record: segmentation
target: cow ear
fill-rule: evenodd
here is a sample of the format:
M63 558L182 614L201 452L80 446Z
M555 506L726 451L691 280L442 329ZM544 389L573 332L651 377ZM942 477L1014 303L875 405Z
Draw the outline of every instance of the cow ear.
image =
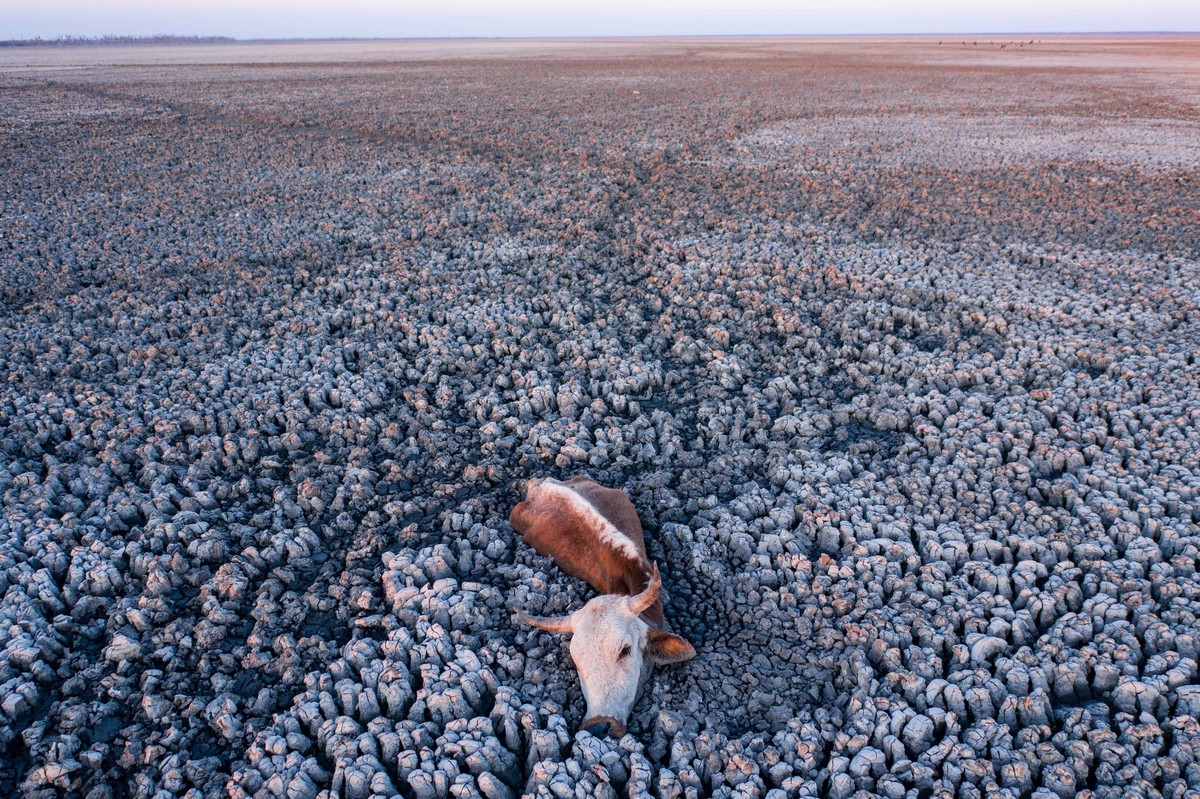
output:
M692 645L682 637L669 632L658 630L650 630L649 635L649 645L648 650L649 656L653 663L660 665L682 662L695 657L696 651Z

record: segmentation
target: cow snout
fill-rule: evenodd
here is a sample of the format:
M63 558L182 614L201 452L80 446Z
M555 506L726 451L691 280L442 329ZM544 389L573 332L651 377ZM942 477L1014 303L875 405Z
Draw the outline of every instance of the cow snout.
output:
M614 738L620 738L625 734L626 726L612 717L605 717L601 716L588 719L583 722L580 729L588 732L596 737L601 737L610 736Z
M584 729L596 737L602 737L607 736L611 725L609 721L595 723Z

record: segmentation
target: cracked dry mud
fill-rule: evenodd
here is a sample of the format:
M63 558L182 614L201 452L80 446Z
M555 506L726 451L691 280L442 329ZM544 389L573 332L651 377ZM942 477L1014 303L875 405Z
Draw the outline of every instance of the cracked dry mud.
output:
M1182 797L1200 783L1200 306L1200 49L1193 38L1046 40L1020 50L919 40L340 44L0 53L0 794L27 797L310 797L716 796ZM695 661L656 672L620 742L575 733L583 703L564 639L521 626L511 608L552 615L580 606L588 592L522 544L506 522L520 479L583 474L630 492L664 575L669 623L698 647Z

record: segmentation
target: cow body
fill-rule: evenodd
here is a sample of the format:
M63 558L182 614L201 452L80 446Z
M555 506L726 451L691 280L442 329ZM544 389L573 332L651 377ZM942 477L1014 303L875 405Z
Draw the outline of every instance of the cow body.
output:
M652 665L679 662L694 657L695 651L687 641L665 629L658 567L647 558L641 522L631 501L621 490L604 487L582 476L564 482L548 479L529 481L526 498L511 511L510 523L538 553L551 557L563 572L586 582L600 594L574 613L554 618L531 617L516 611L527 623L547 631L571 634L570 653L579 672L588 709L582 727L597 735L624 735L627 718Z
M645 550L643 529L636 510L624 491L605 487L585 477L575 477L563 483L552 479L530 481L525 500L516 506L510 514L510 523L539 554L551 557L562 572L584 581L599 593L632 596L645 590L651 579L652 567ZM663 627L663 605L660 597L642 616L651 626Z

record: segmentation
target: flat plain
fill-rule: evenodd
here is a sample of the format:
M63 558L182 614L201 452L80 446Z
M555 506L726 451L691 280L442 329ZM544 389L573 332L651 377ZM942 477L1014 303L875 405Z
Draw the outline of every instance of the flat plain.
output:
M1185 797L1200 786L1200 48L1198 37L987 37L333 42L146 48L2 49L0 61L0 794L28 797L432 797L598 796ZM522 479L577 474L626 489L639 509L668 594L667 619L698 648L695 661L655 672L620 742L575 732L584 706L564 639L522 626L512 608L549 616L578 608L588 593L519 541L506 521Z

